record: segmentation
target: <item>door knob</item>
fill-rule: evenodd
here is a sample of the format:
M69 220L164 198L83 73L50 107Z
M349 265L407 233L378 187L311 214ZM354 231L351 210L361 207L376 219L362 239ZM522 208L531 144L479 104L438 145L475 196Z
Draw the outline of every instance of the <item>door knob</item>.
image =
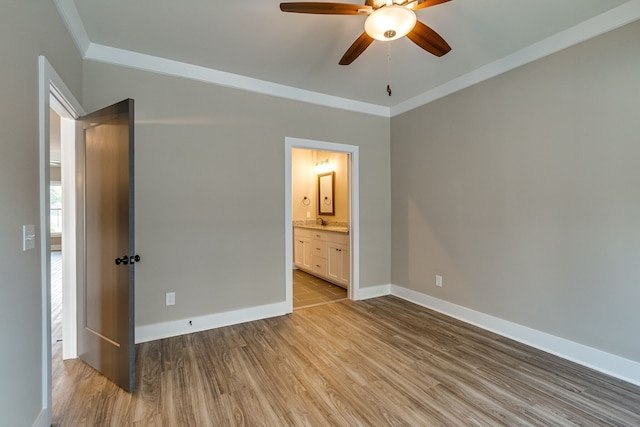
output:
M115 264L118 265L122 264L125 265L129 264L134 264L135 262L139 262L141 259L139 255L131 256L130 256L125 255L120 258L116 258L115 260Z
M115 264L118 265L122 264L127 265L129 262L129 257L126 255L123 256L123 257L115 259Z

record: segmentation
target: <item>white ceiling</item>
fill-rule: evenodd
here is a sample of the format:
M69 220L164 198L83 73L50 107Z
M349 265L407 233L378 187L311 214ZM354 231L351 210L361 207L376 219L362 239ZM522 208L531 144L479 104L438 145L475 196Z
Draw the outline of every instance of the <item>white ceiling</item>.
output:
M128 61L122 52L111 48L150 55L223 72L202 79L233 86L252 88L266 82L267 92L278 92L284 84L294 99L297 92L302 98L329 95L322 104L345 99L373 105L373 112L393 114L413 107L640 18L640 0L456 0L417 11L418 19L438 32L452 46L452 51L441 58L430 55L405 38L392 42L375 42L350 66L341 66L337 63L348 47L363 31L364 16L312 15L280 12L278 0L219 1L214 0L54 0L85 58L115 63ZM136 61L152 63L147 56L133 55ZM389 82L393 92L390 98L385 90ZM181 74L180 67L175 65L173 74ZM161 72L163 66L156 64L155 69ZM289 87L313 92L296 91Z

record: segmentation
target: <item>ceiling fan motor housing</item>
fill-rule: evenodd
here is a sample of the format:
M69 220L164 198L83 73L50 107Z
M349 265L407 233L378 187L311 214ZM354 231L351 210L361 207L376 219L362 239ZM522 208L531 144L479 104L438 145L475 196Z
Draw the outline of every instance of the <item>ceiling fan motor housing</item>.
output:
M415 27L417 19L415 14L412 10L402 6L392 5L394 6L384 6L371 13L365 22L364 29L368 35L377 40L388 41L397 39L403 37L407 34Z

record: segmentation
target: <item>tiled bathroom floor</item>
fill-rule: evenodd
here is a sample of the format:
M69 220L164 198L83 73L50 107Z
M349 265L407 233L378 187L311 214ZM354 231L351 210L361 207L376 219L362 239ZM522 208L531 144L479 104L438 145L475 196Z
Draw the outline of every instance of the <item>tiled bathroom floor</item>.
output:
M318 305L345 299L347 298L347 290L318 278L300 270L293 270L293 308L295 309Z

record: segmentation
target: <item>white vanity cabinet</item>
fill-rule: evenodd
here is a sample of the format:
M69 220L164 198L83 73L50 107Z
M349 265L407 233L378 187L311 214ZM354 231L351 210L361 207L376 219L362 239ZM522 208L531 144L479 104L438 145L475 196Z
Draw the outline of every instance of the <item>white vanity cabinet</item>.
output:
M312 231L307 229L295 228L294 231L294 264L299 268L305 270L310 270L312 265L312 238L311 240Z
M327 243L328 255L328 260L327 275L332 282L344 287L348 287L350 276L350 255L349 236L336 233L332 233Z
M318 277L348 289L350 280L350 244L349 235L345 233L306 228L294 227L294 263L296 267Z

